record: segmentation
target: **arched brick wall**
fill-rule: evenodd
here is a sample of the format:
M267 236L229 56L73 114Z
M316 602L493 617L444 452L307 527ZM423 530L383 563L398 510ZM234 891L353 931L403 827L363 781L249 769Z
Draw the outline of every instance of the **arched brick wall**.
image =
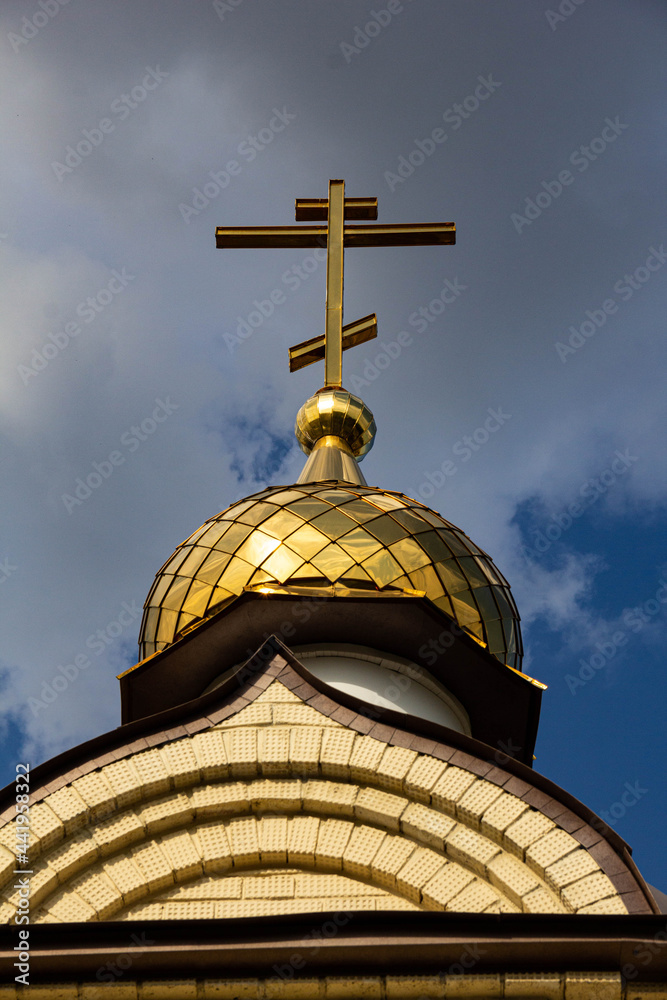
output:
M136 907L152 904L165 892L206 879L223 881L267 868L340 875L395 897L397 907L483 911L626 913L627 909L609 877L581 843L536 807L471 771L418 751L394 745L350 729L308 705L279 681L274 681L251 704L206 731L175 737L153 747L129 747L115 760L103 762L49 794L31 808L31 907L35 921L114 920ZM4 887L0 920L11 922L18 902L13 883L15 833L11 821L0 829L0 873ZM389 899L361 892L348 898L364 909L370 898ZM214 915L225 915L222 904Z

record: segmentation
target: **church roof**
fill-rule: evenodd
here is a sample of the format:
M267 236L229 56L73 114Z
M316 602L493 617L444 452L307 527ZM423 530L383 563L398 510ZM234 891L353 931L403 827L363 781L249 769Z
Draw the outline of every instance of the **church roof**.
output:
M508 668L488 652L484 645L425 597L400 591L356 590L287 586L247 591L209 617L194 624L164 650L156 652L120 675L123 722L130 722L179 706L200 696L224 675L233 674L254 652L262 638L275 635L295 650L330 649L366 651L397 658L412 666L411 676L423 684L427 676L452 696L468 716L472 737L531 766L537 731L543 685L517 670ZM365 711L385 711L390 707L407 711L401 687L391 692L389 677L368 693ZM377 696L386 690L393 695L388 704ZM326 678L314 678L313 683L325 685ZM338 698L348 697L337 686ZM419 712L421 726L429 723Z
M30 816L31 924L130 920L252 917L261 913L311 912L329 904L338 876L344 879L337 892L351 910L405 909L506 914L622 915L656 912L623 841L572 796L507 756L488 761L489 746L435 725L425 737L421 721L387 712L376 722L362 703L351 709L334 689L323 690L296 657L273 639L216 690L179 709L124 726L32 771ZM23 898L14 885L16 860L10 852L18 827L10 789L8 808L0 816L1 922L8 922ZM257 892L256 879L278 879L272 893ZM313 886L320 874L330 875L328 892ZM302 893L292 884L303 875ZM309 901L306 882L316 894Z

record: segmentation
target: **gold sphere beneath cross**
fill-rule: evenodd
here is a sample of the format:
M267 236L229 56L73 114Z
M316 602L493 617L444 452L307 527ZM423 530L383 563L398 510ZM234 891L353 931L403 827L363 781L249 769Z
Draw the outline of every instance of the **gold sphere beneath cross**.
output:
M372 413L362 400L343 389L325 388L306 401L297 414L295 428L295 432L299 445L306 455L310 455L318 440L330 436L339 437L347 444L355 458L359 461L372 449L376 431L376 425Z

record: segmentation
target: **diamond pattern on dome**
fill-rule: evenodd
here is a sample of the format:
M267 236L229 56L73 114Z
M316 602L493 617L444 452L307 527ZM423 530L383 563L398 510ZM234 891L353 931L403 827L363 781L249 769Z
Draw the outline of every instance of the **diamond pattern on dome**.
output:
M286 537L294 532L304 524L303 519L287 510L279 509L267 519L262 522L262 531L277 538L282 541Z
M386 587L403 574L403 570L401 566L394 558L391 554L388 549L381 549L375 554L363 562L363 566L375 582L379 589Z
M270 488L239 502L205 523L179 546L159 571L147 600L139 639L143 658L173 642L181 630L212 614L244 592L244 588L288 584L323 587L339 584L349 587L423 592L430 601L487 645L491 653L502 662L519 668L522 650L517 611L508 584L487 555L462 532L429 508L400 494L380 491L370 487L314 483Z
M303 561L302 557L293 551L286 545L280 545L272 555L263 563L262 567L263 571L276 580L281 583L286 582L294 571L296 571L302 565Z
M233 523L229 527L218 541L213 543L210 547L233 553L248 536L253 530L252 526L241 523ZM207 534L204 534L197 544L207 545Z
M184 603L187 592L192 582L192 578L186 577L176 576L173 581L168 592L161 601L162 607L171 610L180 611Z
M342 583L352 588L367 587L371 587L375 590L375 584L368 573L364 570L362 566L358 564L354 564L345 572L341 578Z
M450 598L446 595L441 596L443 597L433 599L433 604L454 619L456 618Z
M366 523L365 529L387 546L401 538L405 538L408 534L405 528L397 522L388 514L380 515L380 516L372 521Z
M431 558L424 550L415 539L408 537L395 542L389 546L389 551L399 563L403 567L409 572L419 569L431 562Z
M301 524L303 525L289 536L289 547L297 554L305 559L310 559L318 552L322 550L325 546L329 544L329 538L321 531L309 524Z
M243 512L238 518L241 523L253 526L256 526L268 518L278 510L274 505L264 502L260 502L253 507Z
M332 506L323 501L316 498L305 497L302 499L291 503L287 505L288 509L302 517L304 521L310 521L311 519L332 509Z
M311 525L325 534L332 540L336 540L355 528L355 522L342 512L334 508L330 508L328 511L315 517L310 521Z
M340 505L340 509L360 524L363 524L379 516L379 510L363 499L358 499L351 502L345 503Z
M244 559L253 565L260 566L276 548L280 545L280 541L258 529L248 536L240 546L236 553L239 557Z
M437 564L437 569L446 593L452 595L468 588L468 582L464 574L462 569L454 559L452 557L448 560Z
M317 578L321 575L311 563L304 563L302 568L293 573L290 579L292 581L312 580Z
M444 589L440 580L433 566L431 565L424 565L419 569L411 572L409 576L411 587L416 590L425 592L429 597L429 599L434 601L444 595Z
M489 649L494 655L503 650L505 642L502 627L500 621L488 621L486 625Z
M343 574L355 564L355 560L348 556L346 552L333 542L311 559L312 564L324 574L331 583L335 583Z
M384 495L376 493L372 498L372 502L383 510L392 511L406 508L403 500L400 500L396 497L384 494Z
M241 593L244 587L252 575L255 567L246 562L240 558L234 557L230 562L218 581L220 585L223 585L233 593L237 595ZM185 608L187 611L187 604Z
M391 510L391 516L412 534L416 534L431 530L431 525L415 511L403 509Z
M350 556L360 562L377 552L382 546L379 541L360 528L355 528L339 539L338 545Z
M220 551L211 551L206 557L197 573L197 579L206 583L215 584L219 580L222 573L232 557L227 553Z

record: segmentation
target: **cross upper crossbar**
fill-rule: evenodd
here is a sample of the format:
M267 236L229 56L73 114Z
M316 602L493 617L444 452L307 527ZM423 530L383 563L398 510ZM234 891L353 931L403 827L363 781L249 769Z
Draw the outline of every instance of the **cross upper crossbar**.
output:
M296 221L328 221L328 199L295 199L295 215ZM377 198L344 198L344 219L354 219L375 220L378 216Z
M436 223L397 225L346 225L346 219L373 221L377 216L377 198L346 198L344 180L330 180L328 199L297 199L295 203L295 220L307 222L327 222L324 226L316 225L265 227L216 227L216 248L327 248L326 311L325 334L290 349L290 369L294 371L324 357L325 363L325 386L342 386L342 351L377 335L377 327L374 315L343 328L343 261L345 248L389 246L450 245L455 243L455 223Z

